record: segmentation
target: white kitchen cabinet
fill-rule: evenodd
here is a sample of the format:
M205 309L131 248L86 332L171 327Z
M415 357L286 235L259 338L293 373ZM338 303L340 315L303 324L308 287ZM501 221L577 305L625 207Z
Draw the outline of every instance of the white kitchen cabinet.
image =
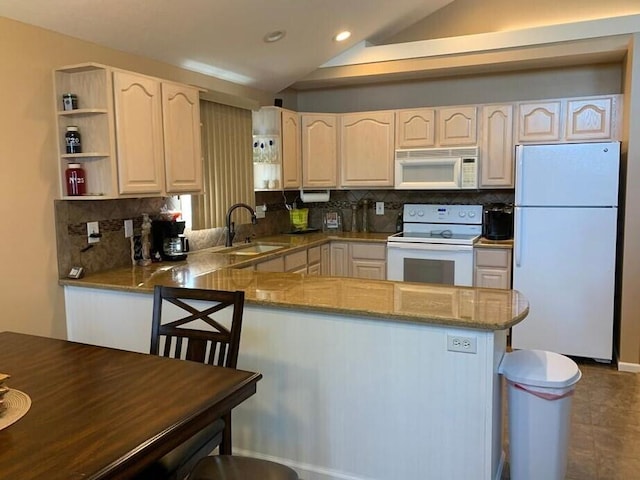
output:
M562 104L560 100L554 101L547 101L520 103L518 106L518 120L517 143L546 142L559 142L561 138L561 110Z
M422 108L418 109L400 110L396 112L396 137L395 148L401 149L406 148L422 148L435 146L435 109L431 108Z
M349 248L347 242L331 242L330 247L330 276L349 276L350 272L349 265L350 261L349 256Z
M161 194L164 189L164 155L161 87L160 82L152 78L128 72L116 71L113 73L114 95L114 105L116 129L119 187L121 194Z
M455 106L457 107L441 108L437 109L437 130L438 146L453 146L476 145L477 141L477 106Z
M367 242L331 242L331 275L382 280L386 279L386 245Z
M535 102L523 102L518 104L518 125L516 139L516 143L561 143L583 141L620 140L621 130L621 95L608 95L605 96L566 98Z
M303 188L336 188L338 184L338 116L334 114L301 114L302 146L302 166Z
M582 140L580 141L611 139L618 139L621 120L619 113L620 96L616 95L603 97L577 98L567 100L566 131L566 140L571 141Z
M299 113L277 107L263 107L258 111L252 113L254 144L254 174L255 190L266 190L299 189L302 183L301 144L301 128Z
M255 270L261 272L285 272L284 259L283 255L278 257L267 260L261 261L255 265Z
M322 275L322 257L321 246L309 248L307 252L307 273L310 275Z
M203 192L203 161L201 149L200 102L198 89L184 85L163 81L161 86L162 90L162 107L164 150L164 158L166 181L166 193L173 194Z
M482 128L481 145L480 188L514 188L514 156L513 133L513 105L509 104L502 105L484 105L481 110Z
M321 275L327 276L331 274L331 255L330 244L327 243L320 246L320 252L321 258L320 262L321 270Z
M352 242L349 244L350 250L350 277L371 279L386 280L386 244L370 243L360 243Z
M512 250L508 248L475 247L474 252L474 287L506 289L511 289L512 265Z
M59 68L53 71L57 109L61 109L62 93L72 92L78 96L78 109L69 111L58 110L59 173L61 180L61 197L67 199L99 199L165 195L169 193L202 193L202 162L200 136L199 92L196 88L92 63ZM67 198L64 173L68 161L80 162L86 173L87 196ZM81 134L83 153L67 155L64 148L64 131L68 125L78 125Z
M389 111L382 111L378 112L369 112L340 115L340 149L339 157L341 169L340 183L342 187L391 187L394 183L394 128L395 122L394 113Z
M283 186L285 189L296 188L300 188L302 183L301 145L300 147L301 137L301 127L299 115L295 112L284 110L282 112L282 146L283 168Z
M307 273L307 250L300 251L284 255L284 271L292 273Z

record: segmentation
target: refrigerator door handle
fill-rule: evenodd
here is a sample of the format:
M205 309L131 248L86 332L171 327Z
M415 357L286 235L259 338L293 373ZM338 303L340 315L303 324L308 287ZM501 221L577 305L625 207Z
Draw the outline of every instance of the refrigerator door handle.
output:
M524 213L524 209L516 207L514 210L515 233L514 240L514 246L515 250L514 254L515 258L515 263L516 267L521 267L522 246L523 240L522 233L521 228L522 230L523 221L522 217Z
M522 190L523 188L522 182L523 154L523 145L517 145L515 155L516 153L516 167L515 176L516 174L515 191L516 195L515 200L515 204L518 206L522 205L522 200L523 194Z

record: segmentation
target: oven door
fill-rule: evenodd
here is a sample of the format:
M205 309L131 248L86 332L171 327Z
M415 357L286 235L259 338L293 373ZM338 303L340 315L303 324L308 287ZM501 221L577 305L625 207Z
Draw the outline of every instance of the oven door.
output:
M473 280L473 245L458 245L415 243L387 243L387 280L462 286L472 286Z

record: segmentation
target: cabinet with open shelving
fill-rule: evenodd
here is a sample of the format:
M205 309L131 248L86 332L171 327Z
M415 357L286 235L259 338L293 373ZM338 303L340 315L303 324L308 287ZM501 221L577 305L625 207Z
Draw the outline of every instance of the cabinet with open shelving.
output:
M62 199L108 199L179 193L199 193L203 192L200 132L199 90L195 87L175 83L94 63L87 63L59 68L54 71L54 91L56 110L60 195ZM86 194L81 196L67 196L65 171L69 163L79 163L85 171ZM81 137L82 153L66 154L65 133L68 126L77 126ZM67 92L78 96L78 109L64 110L62 99Z
M117 167L114 152L115 141L113 124L112 99L112 80L108 68L95 64L84 64L57 69L54 73L54 82L57 125L58 165L61 199L117 198ZM68 196L65 178L65 171L69 163L80 163L86 174L86 196ZM77 126L81 136L82 153L66 154L65 133L68 126ZM78 98L78 108L74 110L63 110L62 96L66 93L75 93Z
M253 153L255 190L276 190L301 188L301 174L300 143L301 139L300 120L298 113L277 107L263 107L258 111L253 113Z

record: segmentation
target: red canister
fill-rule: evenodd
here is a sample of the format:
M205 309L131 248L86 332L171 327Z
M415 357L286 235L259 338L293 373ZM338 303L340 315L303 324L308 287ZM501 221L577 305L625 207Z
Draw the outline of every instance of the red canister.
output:
M70 163L65 172L67 195L70 196L78 196L86 194L86 181L85 172L79 163Z

